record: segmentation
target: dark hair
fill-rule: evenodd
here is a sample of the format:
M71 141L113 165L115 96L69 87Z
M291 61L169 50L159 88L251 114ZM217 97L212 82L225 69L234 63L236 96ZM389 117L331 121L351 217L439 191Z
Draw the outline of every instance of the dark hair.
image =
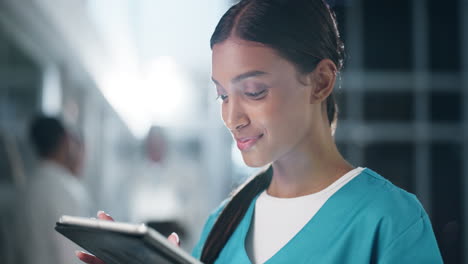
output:
M56 118L52 117L40 116L36 116L31 123L29 134L31 142L32 142L35 149L39 156L44 158L49 156L55 152L63 139L66 133L64 125Z
M230 8L223 16L219 22L211 38L210 44L212 49L215 44L220 43L232 36L245 40L261 43L275 50L281 56L293 63L301 73L312 72L320 61L324 59L333 60L339 72L343 66L344 46L340 38L334 13L330 9L328 5L322 0L242 0ZM213 263L245 214L254 197L267 188L270 183L273 172L271 166L267 170L254 177L235 192L212 228L204 245L201 257L202 262L208 264ZM334 127L338 110L333 94L326 99L326 110L330 126Z

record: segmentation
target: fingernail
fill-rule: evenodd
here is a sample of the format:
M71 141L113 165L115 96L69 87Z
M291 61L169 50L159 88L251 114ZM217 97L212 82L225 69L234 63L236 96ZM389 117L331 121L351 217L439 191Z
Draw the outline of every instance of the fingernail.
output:
M82 253L78 250L75 250L75 255L78 256L80 255L78 254Z
M103 211L101 210L100 209L97 213L98 218L100 214L107 214Z
M174 232L170 235L176 236L175 237L176 239L176 243L179 244L180 244L180 240L178 234Z

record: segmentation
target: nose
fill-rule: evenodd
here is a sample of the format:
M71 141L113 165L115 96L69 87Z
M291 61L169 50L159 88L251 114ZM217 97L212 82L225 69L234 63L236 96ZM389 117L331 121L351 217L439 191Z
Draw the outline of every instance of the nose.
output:
M241 103L235 96L230 96L229 101L222 105L222 115L225 125L228 129L232 131L241 129L249 124L249 119L246 113L244 108Z

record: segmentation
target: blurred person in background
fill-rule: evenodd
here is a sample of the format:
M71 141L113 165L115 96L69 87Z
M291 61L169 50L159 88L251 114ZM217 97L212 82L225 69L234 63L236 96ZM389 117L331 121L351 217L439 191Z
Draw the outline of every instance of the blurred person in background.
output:
M31 142L38 156L38 163L21 195L20 212L22 242L21 246L25 264L53 264L76 263L76 259L72 257L77 247L54 230L55 222L63 215L89 216L89 202L85 189L80 180L84 157L84 144L78 134L74 134L63 125L61 121L54 117L38 116L31 122L29 134Z
M130 219L134 222L144 222L157 230L163 234L168 235L175 230L180 236L184 232L180 222L183 218L181 195L177 187L180 173L174 165L169 159L169 141L163 127L157 126L152 126L144 142L144 156L142 160L142 171L135 177L132 185L126 187L130 192Z
M212 77L221 103L222 119L236 142L245 163L252 167L265 167L264 171L251 178L237 190L210 215L192 254L206 264L221 263L443 263L428 215L416 197L398 187L371 169L353 166L346 161L338 150L333 137L336 125L338 109L333 92L337 75L343 66L344 48L337 28L335 15L323 0L242 0L230 8L220 20L211 38L212 58ZM103 263L98 258L79 252L78 257L88 263ZM111 219L108 215L100 214L101 219ZM168 239L174 241L172 234Z

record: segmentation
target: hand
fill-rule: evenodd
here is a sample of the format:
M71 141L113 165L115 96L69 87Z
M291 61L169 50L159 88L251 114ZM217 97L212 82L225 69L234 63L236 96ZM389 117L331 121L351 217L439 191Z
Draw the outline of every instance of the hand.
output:
M91 254L83 252L84 251L75 251L76 256L83 262L85 263L92 264L105 264L105 262L103 261ZM109 215L102 211L98 211L97 216L98 219L110 221L114 221L114 219Z
M103 261L91 254L80 251L76 251L75 253L76 255L82 262L90 264L105 264L105 262ZM109 215L102 211L98 211L97 215L98 219L110 221L114 221L114 219ZM180 246L180 241L178 236L176 233L172 233L168 238L168 240L172 243L177 246Z

